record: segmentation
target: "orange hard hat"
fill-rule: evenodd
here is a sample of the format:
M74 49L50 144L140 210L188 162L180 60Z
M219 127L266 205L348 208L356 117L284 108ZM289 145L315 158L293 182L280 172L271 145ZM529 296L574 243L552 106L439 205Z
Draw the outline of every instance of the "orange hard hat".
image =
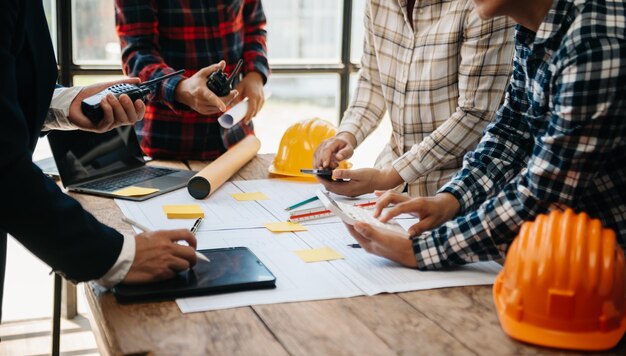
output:
M570 208L563 212L555 210L548 215L541 215L533 222L524 223L517 238L513 242L508 252L504 267L497 277L493 289L493 295L501 326L508 335L521 341L550 347L581 350L603 350L612 348L619 342L626 329L626 281L624 252L617 243L614 231L602 227L599 220L589 218L585 213L575 214Z
M283 135L279 145L278 151L271 166L269 168L270 173L288 176L315 179L310 175L300 173L300 169L306 169L313 168L313 157L316 149L323 141L336 135L337 130L330 122L317 118L301 120L290 126ZM350 165L345 161L339 163L339 168L348 169Z

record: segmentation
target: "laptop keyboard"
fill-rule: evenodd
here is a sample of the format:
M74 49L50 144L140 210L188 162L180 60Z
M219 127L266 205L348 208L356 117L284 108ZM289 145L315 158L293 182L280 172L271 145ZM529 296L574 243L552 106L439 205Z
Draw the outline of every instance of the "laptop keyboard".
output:
M143 168L121 175L81 185L81 188L91 189L111 192L123 188L128 187L141 182L162 176L169 174L176 171L170 169L151 167L143 167Z

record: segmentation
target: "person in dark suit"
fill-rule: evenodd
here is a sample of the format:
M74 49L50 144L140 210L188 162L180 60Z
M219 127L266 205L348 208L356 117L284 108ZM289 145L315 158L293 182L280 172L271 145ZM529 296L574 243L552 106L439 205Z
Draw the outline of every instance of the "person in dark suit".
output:
M196 240L188 230L159 231L127 237L99 222L76 201L64 193L32 163L32 152L42 131L53 129L79 129L102 132L118 126L132 124L143 117L145 106L140 100L134 103L125 95L118 100L111 96L102 101L105 118L96 127L80 112L80 101L113 84L109 83L83 88L56 88L57 70L54 54L41 0L3 0L0 4L0 197L0 304L1 308L6 256L7 232L60 274L73 281L97 280L106 287L120 282L131 283L149 282L172 277L179 271L185 270L196 262L195 252ZM190 246L177 245L178 240L186 240ZM139 82L136 78L125 82Z

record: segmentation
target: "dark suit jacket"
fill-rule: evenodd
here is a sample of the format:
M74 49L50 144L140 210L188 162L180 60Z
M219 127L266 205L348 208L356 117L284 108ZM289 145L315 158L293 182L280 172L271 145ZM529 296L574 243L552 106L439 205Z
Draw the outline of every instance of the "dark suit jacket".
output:
M112 267L121 250L123 239L118 232L100 223L82 208L78 202L66 195L32 163L32 154L46 116L55 86L57 71L55 59L41 0L1 0L0 5L0 230L7 232L55 270L65 275L71 280L84 281L101 277ZM6 234L0 232L0 273L4 270L6 255ZM2 286L0 282L0 299L2 294Z

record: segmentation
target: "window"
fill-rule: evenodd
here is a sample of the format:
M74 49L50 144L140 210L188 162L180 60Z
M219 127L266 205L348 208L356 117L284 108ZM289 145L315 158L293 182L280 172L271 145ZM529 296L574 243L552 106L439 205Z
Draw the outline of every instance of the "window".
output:
M342 2L334 0L300 1L287 0L272 0L263 3L264 8L268 22L267 28L268 36L268 54L272 63L339 63L341 59L341 36Z
M121 66L121 54L119 41L115 31L115 21L114 2L109 0L81 0L79 1L71 1L72 9L72 38L73 60L74 64L93 65L108 65Z
M57 26L56 17L56 4L54 0L43 0L43 5L46 17L50 31L53 44L56 53L57 38L56 31Z
M364 20L365 4L365 0L353 0L352 19L351 44L350 50L351 48L350 58L351 62L359 64L363 48L364 30Z
M362 48L364 0L319 0L315 1L299 0L265 0L263 4L268 23L268 52L272 73L268 85L273 94L255 122L257 132L263 143L263 152L275 152L283 132L292 123L305 118L320 117L337 124L349 101L351 79L358 70L359 59ZM57 50L62 84L84 85L118 78L121 74L121 50L115 31L114 4L109 0L43 0L54 38L61 51Z

